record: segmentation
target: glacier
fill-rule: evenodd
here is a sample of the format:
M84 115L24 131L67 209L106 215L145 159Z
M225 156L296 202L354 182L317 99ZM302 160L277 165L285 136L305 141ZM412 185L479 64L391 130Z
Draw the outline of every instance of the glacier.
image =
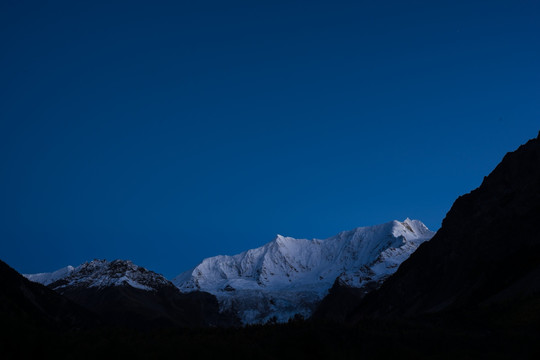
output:
M209 292L217 297L222 311L234 311L244 324L264 323L270 321L285 322L297 314L309 317L317 305L336 281L343 285L369 290L377 287L389 276L417 249L420 244L432 238L435 233L431 231L420 221L407 218L402 222L395 220L387 223L345 231L326 239L299 239L277 235L274 240L258 248L251 249L233 256L221 255L204 259L199 265L175 277L172 281L182 292L189 292L199 290Z

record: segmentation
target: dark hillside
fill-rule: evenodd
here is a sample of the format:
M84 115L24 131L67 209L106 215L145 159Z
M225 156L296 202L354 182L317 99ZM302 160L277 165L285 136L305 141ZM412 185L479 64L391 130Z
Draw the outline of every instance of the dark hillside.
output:
M367 295L354 312L353 322L367 317L404 318L414 318L422 315L447 313L453 316L459 313L471 315L483 313L491 314L506 323L540 323L540 133L538 138L531 140L506 156L490 175L486 177L479 188L457 199L444 220L441 228L432 240L423 244L419 248L379 290Z

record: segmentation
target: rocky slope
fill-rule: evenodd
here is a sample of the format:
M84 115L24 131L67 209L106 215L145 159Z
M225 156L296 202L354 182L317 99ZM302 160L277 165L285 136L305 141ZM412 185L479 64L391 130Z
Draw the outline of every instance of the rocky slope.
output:
M24 274L29 280L46 285L55 290L59 290L72 287L101 288L113 286L128 286L142 290L155 291L171 285L169 281L161 275L134 264L130 261L122 260L115 260L110 262L105 260L94 260L89 262L86 262L77 267L69 266L51 273Z
M80 305L98 314L109 323L141 328L171 326L190 327L213 326L227 326L236 324L235 318L219 312L218 304L216 298L210 294L198 291L187 294L180 293L178 289L169 281L161 275L134 264L130 261L118 260L111 261L101 260L94 260L75 267L69 266L54 272L29 275L25 275L28 279L46 284L50 288Z

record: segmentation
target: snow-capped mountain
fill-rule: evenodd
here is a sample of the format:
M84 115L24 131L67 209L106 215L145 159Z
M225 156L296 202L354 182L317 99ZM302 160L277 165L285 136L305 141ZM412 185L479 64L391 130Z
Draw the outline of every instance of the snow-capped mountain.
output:
M30 280L36 282L46 285L55 290L73 286L89 288L98 288L114 286L129 286L138 289L150 291L155 291L162 287L171 285L171 282L161 275L134 264L130 261L126 260L116 260L112 261L100 260L95 260L81 264L78 267L68 266L51 273L25 274L24 276Z
M311 240L286 237L279 235L272 241L259 248L249 250L233 256L218 256L205 259L196 267L177 276L172 282L183 292L202 290L217 296L222 310L233 310L246 324L264 322L274 317L279 321L286 321L297 313L309 317L317 304L326 294L336 280L347 286L370 289L376 287L397 270L398 266L423 242L428 240L435 234L420 221L407 219L402 222L394 221L379 225L359 228L343 232L324 240L315 239Z
M64 278L68 276L73 272L75 268L70 265L60 269L53 272L48 273L26 274L23 275L29 280L35 282L40 283L44 285L48 285L56 281Z
M423 242L429 240L434 234L421 221L407 219L402 222L394 221L383 224L346 231L324 240L297 239L279 235L272 241L259 248L249 250L235 256L218 256L206 259L196 267L179 275L171 282L161 275L124 260L94 260L75 267L68 266L51 273L45 273L24 275L29 280L43 284L94 310L103 297L103 293L98 294L93 290L123 288L159 293L160 303L168 296L177 297L178 289L185 293L192 293L200 290L215 295L219 302L221 314L236 314L244 324L265 322L274 317L282 323L297 314L308 317L336 281L345 286L360 288L366 292L378 287ZM140 298L140 294L131 292L130 299Z
M219 306L216 297L208 293L200 292L181 293L173 283L161 275L134 264L130 261L122 260L107 261L103 260L94 260L75 267L69 266L51 273L24 275L29 280L41 283L72 301L96 314L104 323L141 328L148 328L174 326L186 327L215 326L229 326L238 324L238 320L232 313L219 313Z

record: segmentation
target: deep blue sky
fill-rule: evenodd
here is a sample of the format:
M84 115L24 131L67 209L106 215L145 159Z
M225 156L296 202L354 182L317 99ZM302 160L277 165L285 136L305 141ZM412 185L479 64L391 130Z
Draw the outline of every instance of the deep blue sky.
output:
M409 217L419 219L436 231L456 197L475 188L506 154L536 135L540 127L540 3L536 1L244 1L100 2L2 0L0 8L0 258L24 273L47 271L97 258L124 258L172 277L212 255L235 253L267 243L278 233L295 237L324 238L343 230Z

